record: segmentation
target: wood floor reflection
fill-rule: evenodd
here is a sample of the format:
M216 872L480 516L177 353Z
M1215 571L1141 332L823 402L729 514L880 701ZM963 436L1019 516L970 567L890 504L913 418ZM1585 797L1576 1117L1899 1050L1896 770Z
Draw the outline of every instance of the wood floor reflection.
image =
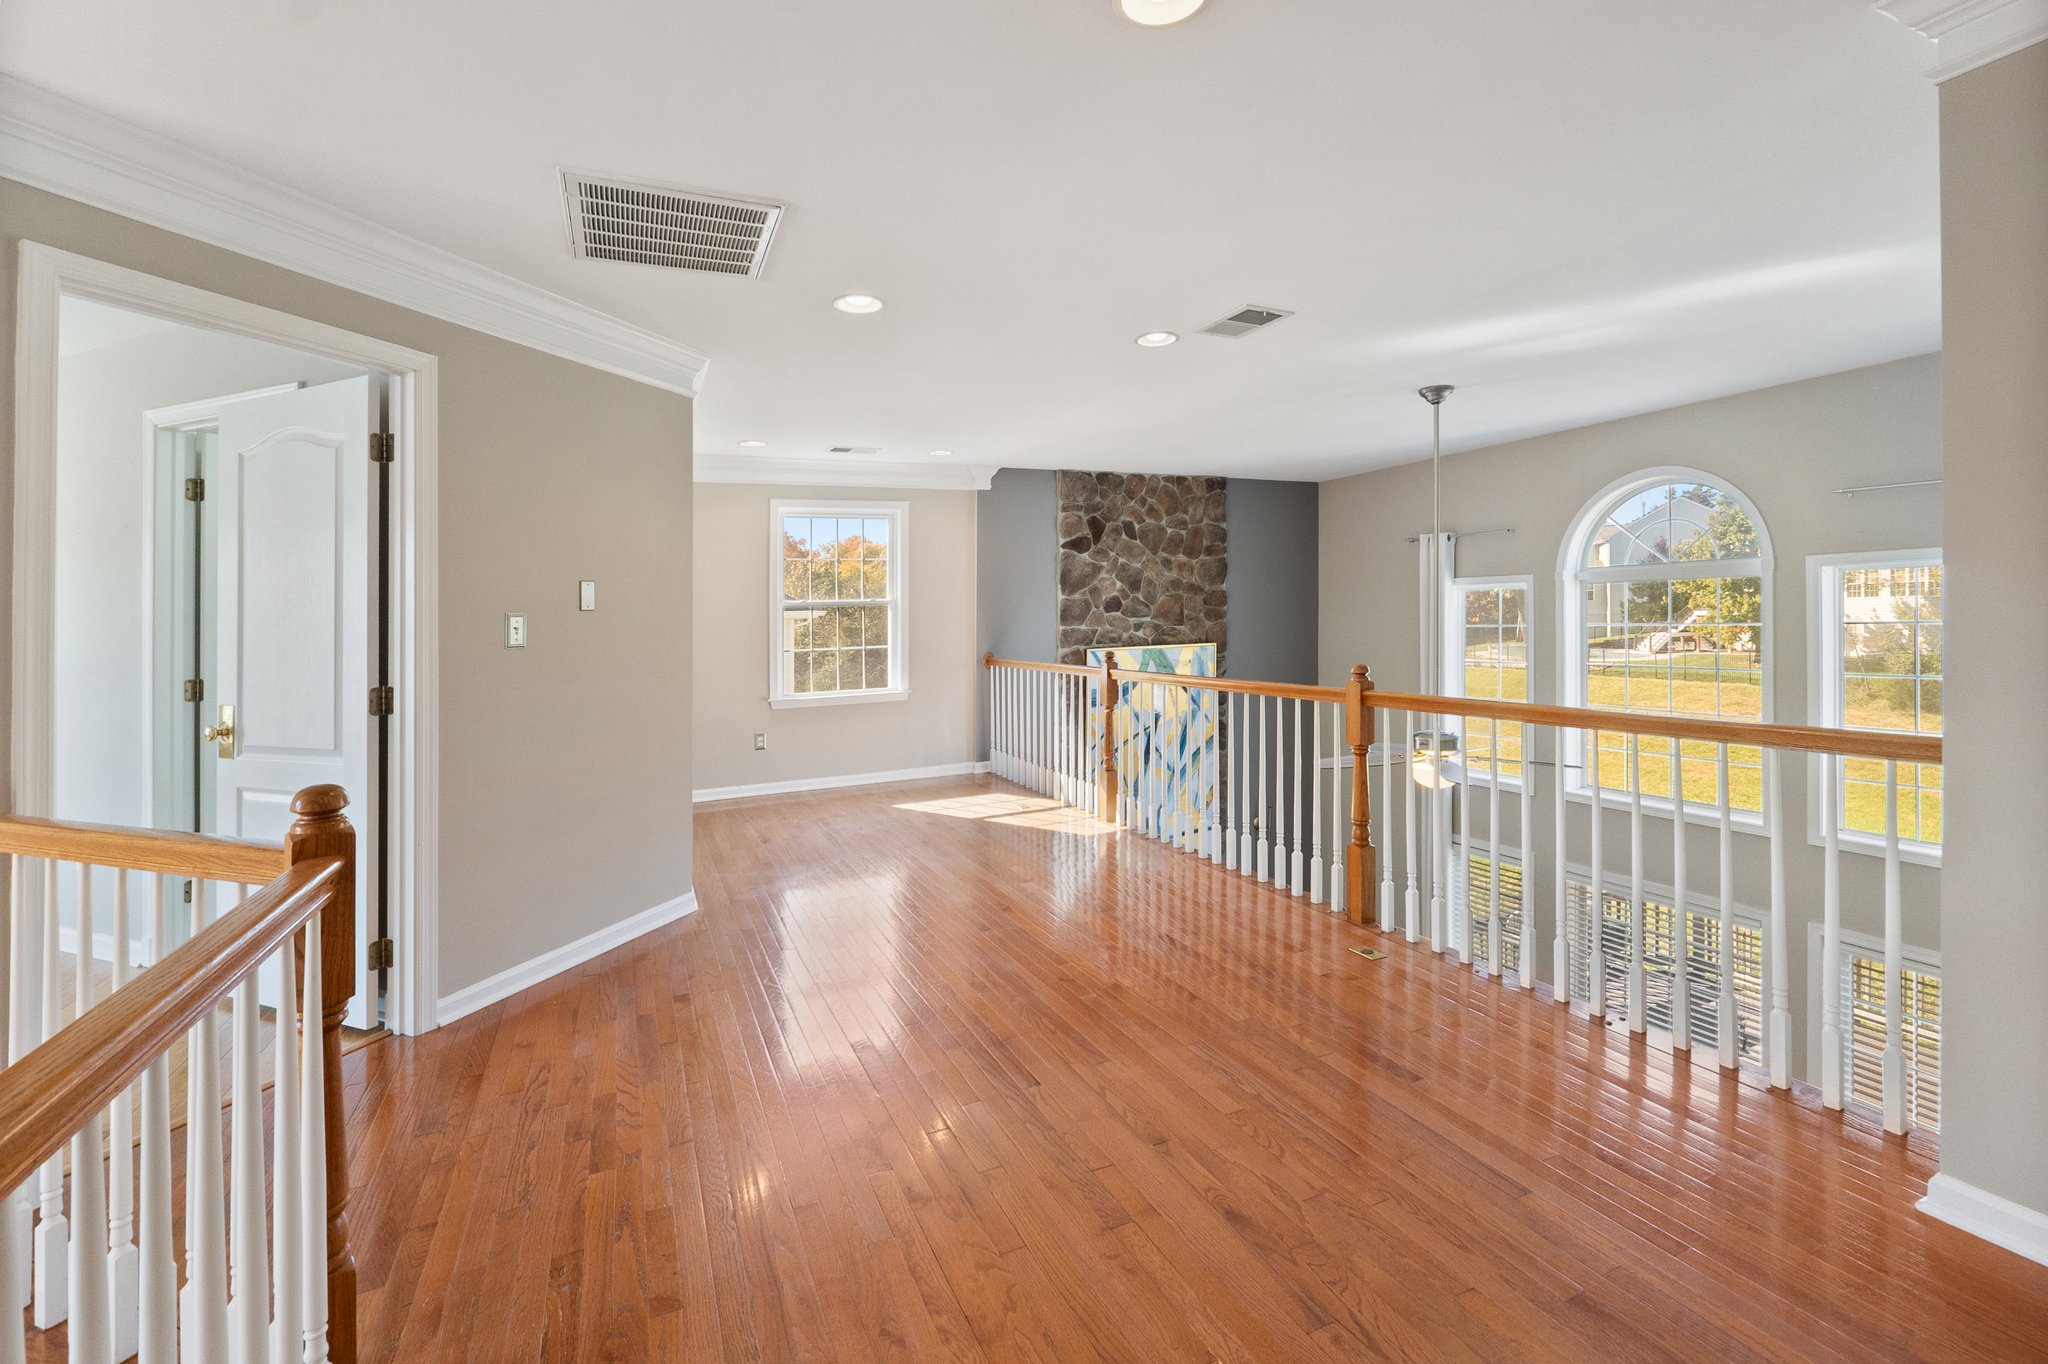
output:
M349 1058L365 1358L381 1360L1264 1361L1359 1359L2023 1359L2048 1357L2048 1273L1912 1211L1934 1167L1929 1154L1813 1104L1672 1062L1653 1048L1134 835L1112 833L985 777L702 806L696 824L698 914L422 1040L396 1039ZM1390 953L1370 962L1346 949L1364 941Z

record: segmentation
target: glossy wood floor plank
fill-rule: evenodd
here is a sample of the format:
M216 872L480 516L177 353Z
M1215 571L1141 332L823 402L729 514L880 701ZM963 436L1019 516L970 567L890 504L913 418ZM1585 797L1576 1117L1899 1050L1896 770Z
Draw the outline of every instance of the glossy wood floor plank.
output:
M1669 1054L1226 872L983 778L711 805L697 811L697 915L422 1040L396 1039L348 1058L366 1360L964 1361L1043 1361L2048 1359L2048 1272L1914 1213L1934 1164L1930 1149ZM1370 963L1346 950L1364 941L1391 953Z

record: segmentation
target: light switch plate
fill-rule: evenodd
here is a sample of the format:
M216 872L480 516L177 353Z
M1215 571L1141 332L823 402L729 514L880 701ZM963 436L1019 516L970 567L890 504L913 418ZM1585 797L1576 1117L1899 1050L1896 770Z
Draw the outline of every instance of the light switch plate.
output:
M582 580L580 586L579 609L584 612L593 612L596 608L595 580Z
M505 648L522 648L526 646L527 635L526 618L524 614L516 613L508 613L505 618Z

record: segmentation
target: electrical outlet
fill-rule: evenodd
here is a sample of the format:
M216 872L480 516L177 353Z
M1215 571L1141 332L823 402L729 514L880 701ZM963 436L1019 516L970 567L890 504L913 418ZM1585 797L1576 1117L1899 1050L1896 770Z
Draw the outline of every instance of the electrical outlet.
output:
M527 638L526 618L524 614L508 613L505 618L505 648L522 648L526 646Z
M767 737L765 733L756 732L754 736L753 748L757 751L766 751L767 747Z

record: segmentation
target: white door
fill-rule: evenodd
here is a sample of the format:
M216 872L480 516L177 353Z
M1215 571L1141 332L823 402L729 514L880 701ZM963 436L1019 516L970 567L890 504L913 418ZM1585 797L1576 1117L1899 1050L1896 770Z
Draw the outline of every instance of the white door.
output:
M340 784L349 795L348 815L358 832L356 943L358 988L348 1014L351 1026L369 1026L372 978L366 968L373 927L363 909L375 903L369 835L375 826L370 723L372 573L370 495L374 473L368 437L376 427L376 391L366 377L238 400L221 409L217 454L204 491L216 528L217 649L209 711L217 718L233 707L232 753L207 744L206 760L214 763L214 833L273 842L282 840L293 818L288 805L299 788L324 783Z

